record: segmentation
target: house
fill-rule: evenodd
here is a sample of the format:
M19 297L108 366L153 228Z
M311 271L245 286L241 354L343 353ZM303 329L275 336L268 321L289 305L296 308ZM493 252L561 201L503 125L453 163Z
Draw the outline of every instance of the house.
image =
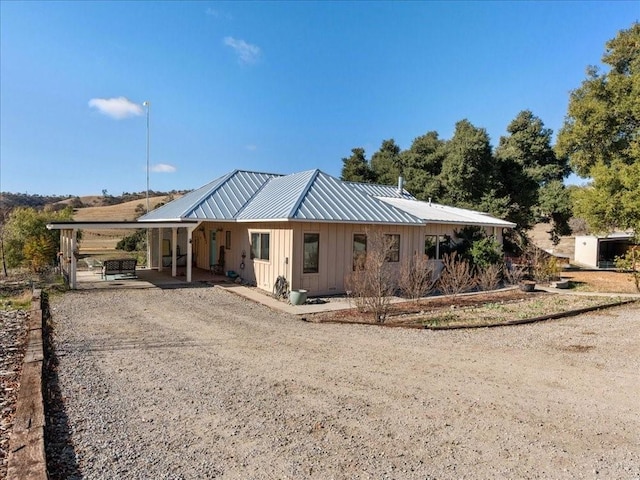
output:
M630 232L614 232L606 235L584 235L575 237L575 251L574 255L575 263L584 266L594 268L615 268L615 257L624 255L632 244L634 244L634 235Z
M193 267L221 274L232 271L261 289L271 292L278 277L285 276L291 289L306 289L311 296L345 293L345 278L354 270L354 259L367 250L367 233L376 231L389 236L394 248L389 261L398 270L403 259L424 253L436 262L440 262L444 248L456 231L468 226L478 226L501 243L504 229L514 228L515 224L475 211L419 201L405 190L401 178L397 187L344 182L317 169L286 175L235 170L141 217L136 222L55 222L46 226L61 231L61 264L72 289L76 287L76 238L79 229L121 229L146 228L149 233L149 267L160 271L170 267L172 276L177 277L177 266L186 266L186 282L192 282Z
M395 248L390 260L398 269L402 259L417 253L426 253L435 260L441 257L440 246L458 230L466 226L479 226L502 243L503 229L513 228L515 224L479 212L419 201L404 190L401 179L398 187L344 182L319 170L312 170L286 175L235 170L141 217L138 223L151 229L151 267L160 270L171 264L174 274L179 257L186 257L187 281L191 279L191 268L212 269L222 272L233 271L262 289L271 292L278 276L285 276L291 289L307 289L310 295L324 295L344 293L346 276L353 270L354 257L366 248L366 233L375 230L390 236Z

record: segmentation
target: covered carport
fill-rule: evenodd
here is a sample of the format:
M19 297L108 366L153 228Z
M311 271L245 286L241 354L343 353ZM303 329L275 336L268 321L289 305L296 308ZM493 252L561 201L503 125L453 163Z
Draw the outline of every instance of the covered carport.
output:
M577 264L593 268L599 268L603 269L615 267L615 258L624 255L632 244L634 244L634 234L630 232L614 232L607 235L602 235L598 236L594 235L576 236L574 258Z
M60 230L60 246L59 259L61 272L65 277L71 290L77 288L77 267L78 234L79 230L125 230L148 229L147 268L163 271L163 242L166 230L171 230L171 243L174 247L171 251L171 259L170 266L173 278L177 276L178 256L178 237L179 229L184 229L186 236L186 280L189 284L192 280L192 233L200 225L201 221L187 219L179 221L111 221L53 222L47 225L48 230ZM153 248L154 240L157 244L157 248ZM155 251L156 256L150 255Z

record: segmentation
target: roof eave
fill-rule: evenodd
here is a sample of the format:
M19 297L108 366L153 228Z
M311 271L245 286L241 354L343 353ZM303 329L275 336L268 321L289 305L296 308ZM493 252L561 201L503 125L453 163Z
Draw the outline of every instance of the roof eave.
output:
M151 228L156 228L160 227L167 228L177 227L175 228L192 227L196 226L201 222L196 220L187 220L177 221L171 220L153 221L149 220L144 222L132 221L88 221L52 222L47 224L46 227L49 230L74 230L83 229L87 230L94 229L128 229Z

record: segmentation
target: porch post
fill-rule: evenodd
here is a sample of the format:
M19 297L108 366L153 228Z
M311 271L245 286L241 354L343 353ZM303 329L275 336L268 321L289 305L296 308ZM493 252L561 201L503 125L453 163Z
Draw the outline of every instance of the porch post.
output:
M60 233L60 249L61 255L59 259L61 272L64 276L68 275L66 264L66 248L67 234L67 230L61 228Z
M172 236L171 240L172 250L172 277L177 277L177 244L178 240L177 231L177 227L172 227Z
M187 229L187 260L186 279L187 283L191 283L192 279L192 240L193 228L189 227Z
M147 269L152 269L152 252L151 254L152 231L148 226L146 229L146 242L147 246L146 257ZM149 212L148 197L147 195L147 213ZM148 195L148 190L147 193Z
M65 271L67 275L67 280L70 284L71 280L70 263L70 255L69 251L70 247L70 234L71 230L65 230L65 235L63 253L63 258L65 267Z
M157 246L158 250L157 254L158 270L159 272L163 270L163 253L162 249L163 239L163 233L164 233L162 228L158 228L158 242Z
M70 266L69 283L70 289L75 290L77 286L76 276L77 266L77 262L75 252L76 248L77 230L73 229L71 232L70 259L71 261Z

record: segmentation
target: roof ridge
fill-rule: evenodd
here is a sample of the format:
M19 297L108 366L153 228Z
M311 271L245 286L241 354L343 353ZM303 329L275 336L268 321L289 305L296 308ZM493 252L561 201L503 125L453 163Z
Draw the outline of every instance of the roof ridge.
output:
M260 171L254 170L236 169L231 172L232 173L240 173L240 172L244 173L248 173L259 174L277 176L279 177L286 176L285 174L269 172Z
M253 200L267 185L271 183L271 181L277 178L282 178L286 176L281 174L276 174L262 173L265 175L273 175L264 182L262 184L254 193L253 195L249 197L245 203L238 210L233 217L236 220L246 208L250 205ZM251 172L254 173L260 173L258 172Z
M287 218L293 218L295 213L298 209L302 203L304 199L308 193L311 186L315 181L319 174L321 173L319 169L313 169L308 172L313 172L310 177L302 191L297 200L290 211ZM304 173L303 171L299 173Z
M193 202L191 202L190 208L182 213L181 217L185 217L192 213L196 206L201 204L204 199L212 195L224 185L240 171L239 169L235 169L219 178L221 179L217 182L214 181L209 183L216 183L216 185L210 189L205 190L205 192Z

